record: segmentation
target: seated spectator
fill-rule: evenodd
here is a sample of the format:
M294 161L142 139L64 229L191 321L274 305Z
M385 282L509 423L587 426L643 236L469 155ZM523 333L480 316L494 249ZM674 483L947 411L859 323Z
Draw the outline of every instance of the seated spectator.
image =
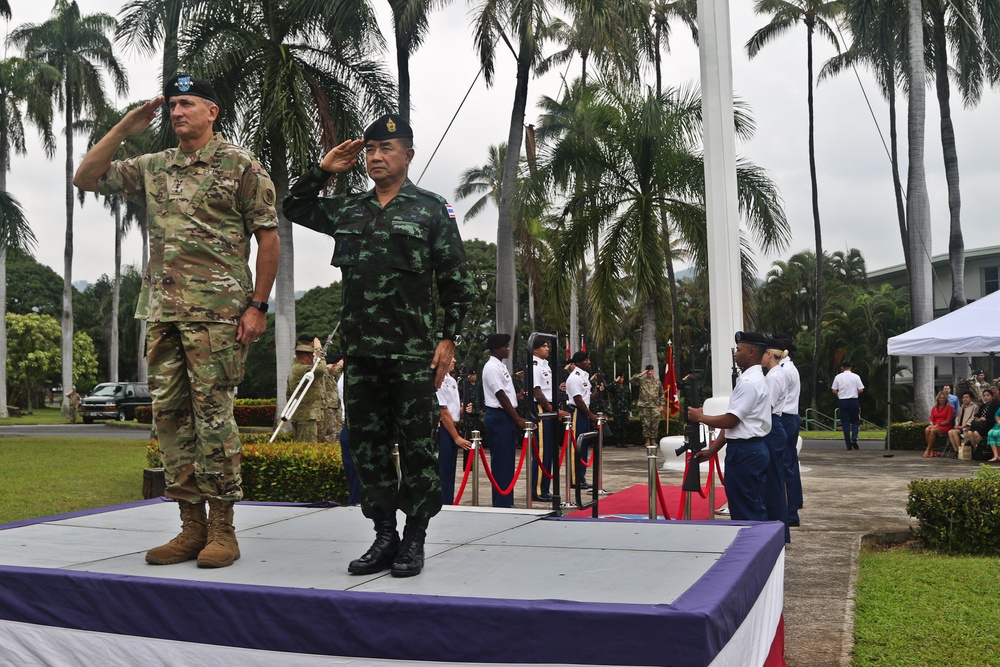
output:
M935 404L930 413L930 424L925 430L925 434L927 447L923 455L924 458L933 457L933 447L938 434L946 434L951 428L954 422L954 411L948 402L948 394L942 391L937 394Z
M1000 462L1000 411L995 416L995 423L987 435L987 442L993 453L993 458L989 459L988 462Z
M984 439L994 423L995 415L1000 404L996 400L998 392L997 387L989 387L982 390L982 394L984 402L973 419L970 430L965 434L963 442L969 443L974 448Z
M972 399L972 395L970 391L964 391L961 397L961 406L957 414L955 422L955 427L948 431L948 436L949 442L953 449L958 452L964 435L971 430L971 424L979 407Z

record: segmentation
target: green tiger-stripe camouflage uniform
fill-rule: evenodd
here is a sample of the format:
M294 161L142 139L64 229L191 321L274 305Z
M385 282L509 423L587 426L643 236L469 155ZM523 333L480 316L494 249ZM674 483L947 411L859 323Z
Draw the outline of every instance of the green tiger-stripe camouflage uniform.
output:
M205 147L189 154L175 149L114 162L99 182L98 193L123 195L145 207L149 225L150 258L134 316L148 320L147 343L148 380L162 461L165 469L168 497L195 502L209 496L231 502L242 499L240 468L241 446L233 413L234 390L242 379L246 348L236 340L237 325L252 296L253 280L249 266L250 238L256 231L277 227L274 185L260 163L247 150L227 142L217 132Z
M342 270L341 338L345 355L345 400L350 440L363 490L362 509L365 516L376 520L400 509L413 518L431 518L442 508L437 445L433 437L437 407L430 364L436 344L435 331L454 341L474 294L468 275L464 249L453 214L440 196L418 188L407 178L400 191L383 209L373 188L366 193L332 197L318 197L331 175L314 164L296 183L284 200L284 214L292 221L335 238L336 244L332 264ZM397 476L391 455L393 443L399 443L402 483L397 491ZM444 315L440 328L436 328L433 289L436 285Z

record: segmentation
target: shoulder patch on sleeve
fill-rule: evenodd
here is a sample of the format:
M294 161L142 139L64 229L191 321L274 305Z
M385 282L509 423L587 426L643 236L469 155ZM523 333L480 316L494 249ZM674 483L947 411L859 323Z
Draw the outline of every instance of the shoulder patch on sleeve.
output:
M454 209L451 204L446 202L445 205L450 218L455 219L456 215Z
M269 187L264 190L263 195L263 200L265 204L269 206L273 206L275 202L275 191Z

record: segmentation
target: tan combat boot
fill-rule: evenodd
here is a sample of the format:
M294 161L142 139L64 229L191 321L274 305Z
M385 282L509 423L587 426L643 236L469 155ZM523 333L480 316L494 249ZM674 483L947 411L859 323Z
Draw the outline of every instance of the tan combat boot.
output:
M174 564L184 562L197 557L207 543L207 522L204 502L194 503L178 502L182 524L182 531L168 543L149 550L146 554L145 559L147 563L158 565Z
M233 525L233 512L234 506L232 502L210 498L208 502L209 507L207 543L198 555L197 567L206 568L217 568L231 566L235 560L240 559L240 553Z

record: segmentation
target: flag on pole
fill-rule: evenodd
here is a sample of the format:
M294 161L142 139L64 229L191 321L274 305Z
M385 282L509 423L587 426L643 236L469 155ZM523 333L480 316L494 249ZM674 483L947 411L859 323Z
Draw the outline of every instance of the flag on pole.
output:
M673 359L673 352L672 343L668 341L668 346L663 384L664 395L665 399L665 411L669 413L669 417L676 417L680 410L678 391Z
M566 360L569 361L572 357L570 339L567 335L566 342Z
M581 351L586 352L587 350L584 340L583 336L581 336L580 349Z

